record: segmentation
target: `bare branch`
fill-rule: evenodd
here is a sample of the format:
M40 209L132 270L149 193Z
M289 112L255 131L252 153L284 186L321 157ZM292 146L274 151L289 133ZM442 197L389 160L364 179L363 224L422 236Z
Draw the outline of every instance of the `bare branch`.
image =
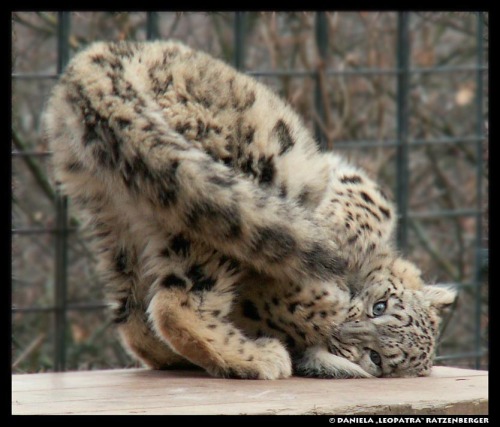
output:
M55 192L49 182L49 181L39 165L37 161L30 156L22 156L22 158L31 172L37 183L43 192L48 198L52 203L55 203ZM12 140L17 149L22 152L27 151L28 148L26 143L22 139L16 130L13 127L12 132Z
M419 222L413 219L409 219L409 226L413 229L418 239L423 246L426 251L430 254L435 262L445 271L446 271L453 281L459 282L459 275L458 273L451 263L446 260L442 255L442 253L435 248L428 237L424 229Z
M44 342L48 334L44 333L40 333L42 334L39 334L17 358L12 365L12 369L13 369L17 368L20 364L39 348Z

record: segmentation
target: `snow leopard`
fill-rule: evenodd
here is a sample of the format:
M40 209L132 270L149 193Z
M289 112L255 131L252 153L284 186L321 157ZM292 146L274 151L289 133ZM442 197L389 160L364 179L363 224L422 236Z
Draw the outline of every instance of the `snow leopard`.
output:
M43 115L44 136L51 148L55 184L75 205L91 235L118 332L127 350L146 367L161 369L195 366L218 378L275 379L298 375L328 378L388 377L421 376L430 374L442 310L454 302L455 290L425 284L417 267L399 255L392 240L397 216L392 203L376 182L337 153L321 151L307 126L285 101L265 85L216 58L174 40L147 42L95 42L75 55L53 89Z

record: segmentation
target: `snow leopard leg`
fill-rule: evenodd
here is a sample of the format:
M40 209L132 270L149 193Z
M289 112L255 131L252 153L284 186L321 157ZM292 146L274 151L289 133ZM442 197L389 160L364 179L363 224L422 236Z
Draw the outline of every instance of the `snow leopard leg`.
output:
M154 279L150 292L147 313L153 328L157 335L179 354L191 362L203 368L213 376L258 379L273 379L291 376L291 364L290 357L284 346L277 340L272 338L250 339L228 319L235 296L234 291L240 277L238 263L188 239L185 234L179 233L166 240L150 235L148 237L148 244L145 250L146 275Z
M333 354L326 349L320 346L315 346L307 349L302 356L294 361L294 373L300 376L327 378L370 378L373 376L365 371L358 365L345 358Z

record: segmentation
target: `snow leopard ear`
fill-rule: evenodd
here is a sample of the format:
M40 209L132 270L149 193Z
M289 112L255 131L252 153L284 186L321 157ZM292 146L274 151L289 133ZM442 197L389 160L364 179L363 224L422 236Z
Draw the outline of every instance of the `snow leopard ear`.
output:
M423 286L422 292L426 301L430 304L429 305L435 308L439 311L441 311L451 306L455 301L457 297L457 289L451 286L429 285Z

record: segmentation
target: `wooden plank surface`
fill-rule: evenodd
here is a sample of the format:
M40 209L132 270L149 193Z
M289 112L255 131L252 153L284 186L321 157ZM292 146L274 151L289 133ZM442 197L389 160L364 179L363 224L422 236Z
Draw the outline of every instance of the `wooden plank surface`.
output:
M335 380L300 378L296 377L282 380L270 381L223 379L212 378L199 371L153 371L141 369L12 375L12 414L231 414L284 414L375 415L379 414L402 415L435 415L439 414L484 415L488 410L488 372L442 367L434 367L431 377L403 379L399 378Z

